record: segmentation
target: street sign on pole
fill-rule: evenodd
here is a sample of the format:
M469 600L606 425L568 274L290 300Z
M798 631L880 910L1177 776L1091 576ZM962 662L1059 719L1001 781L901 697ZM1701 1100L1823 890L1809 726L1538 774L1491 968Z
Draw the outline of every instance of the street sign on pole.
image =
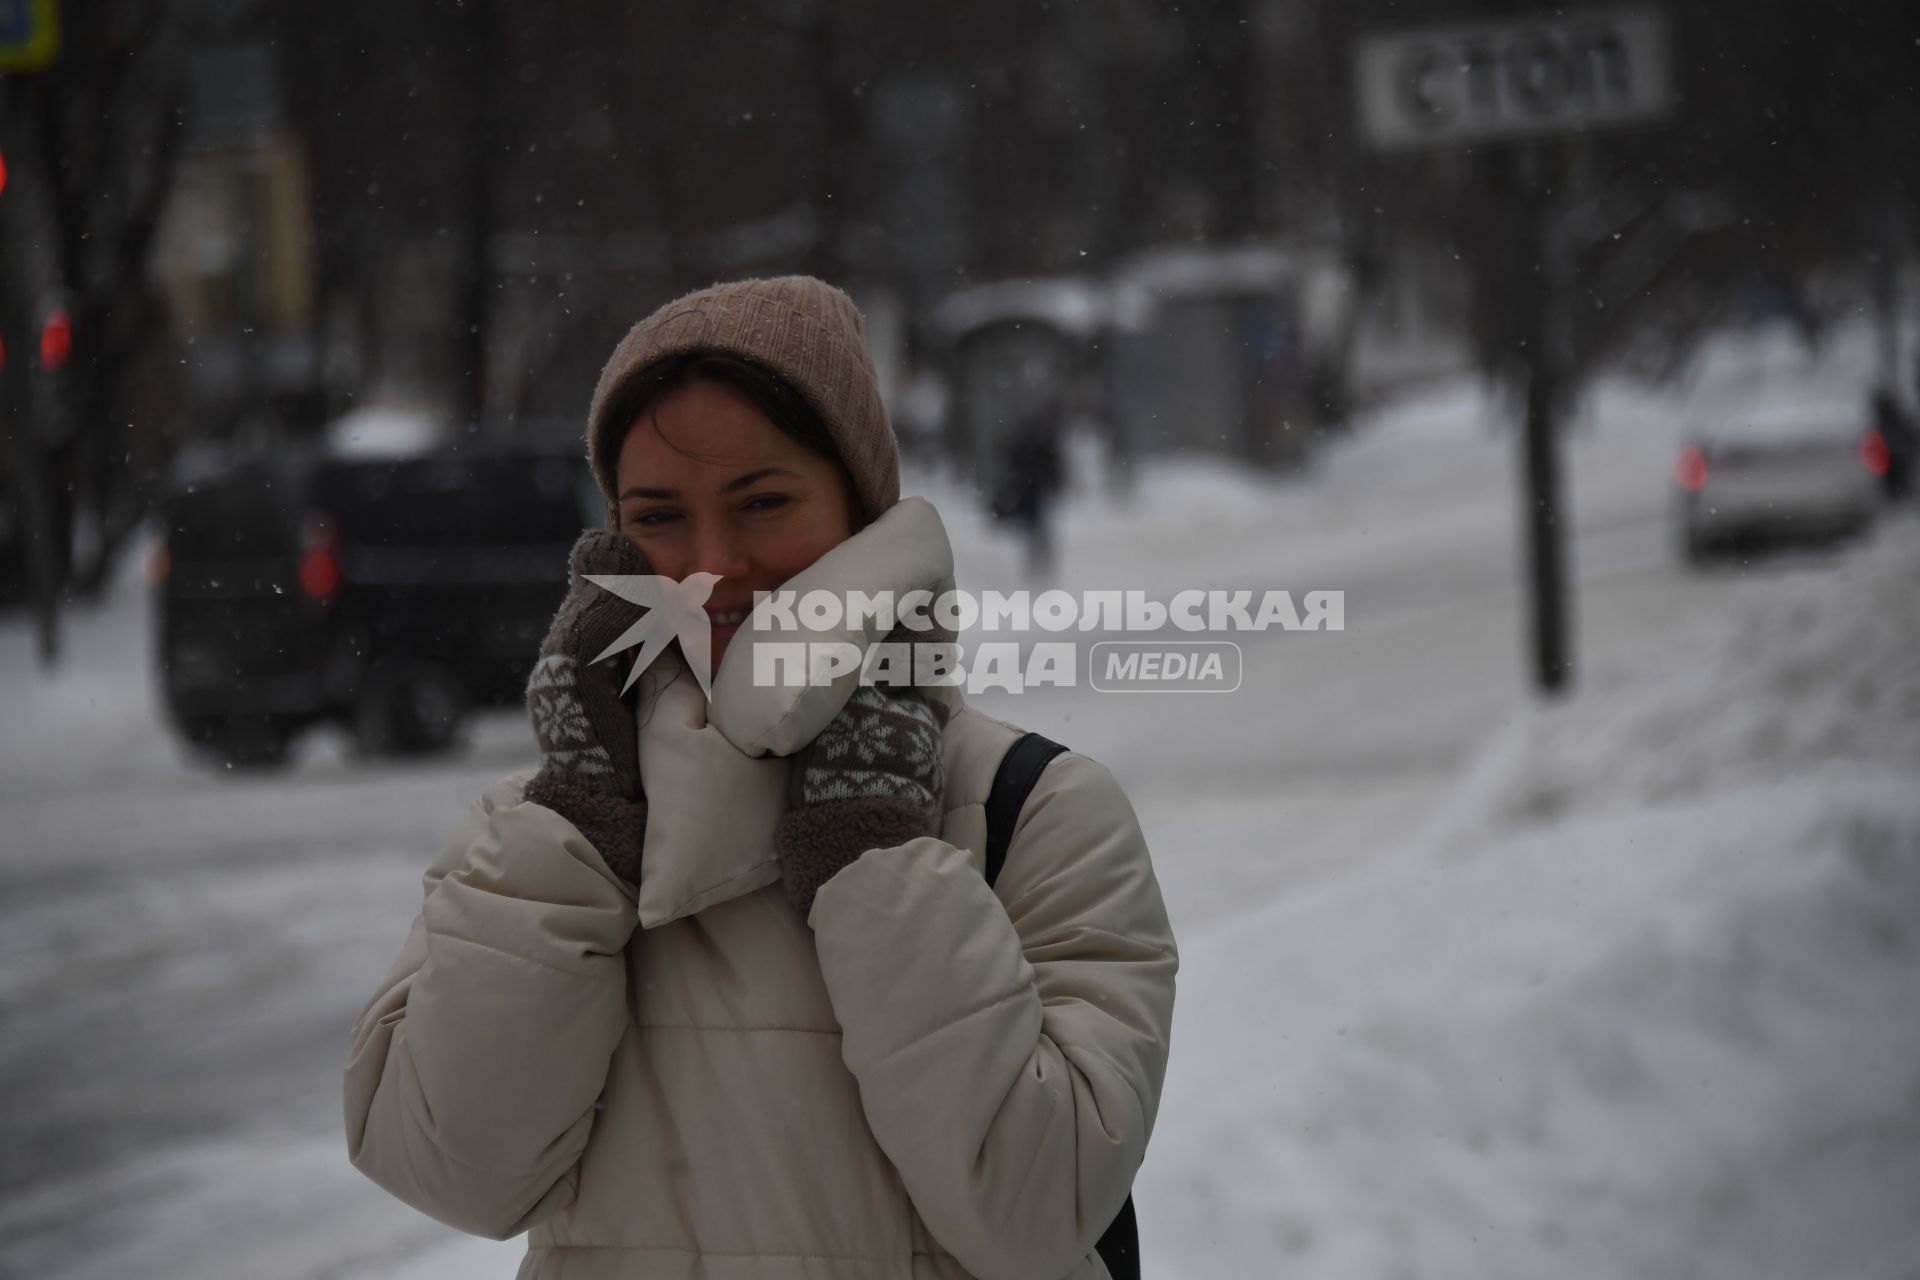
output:
M1557 419L1567 377L1560 337L1572 260L1555 220L1560 186L1540 173L1540 141L1657 122L1672 113L1676 102L1665 15L1641 11L1605 11L1537 19L1413 28L1364 36L1353 49L1358 130L1370 147L1385 152L1489 142L1530 144L1519 168L1532 173L1513 194L1528 209L1525 232L1513 243L1526 285L1509 304L1518 308L1528 374L1521 471L1534 682L1545 694L1563 693L1573 678L1565 565L1565 520L1560 498Z
M18 72L42 70L50 64L58 53L59 43L58 0L0 0L0 72Z
M1531 21L1427 27L1372 35L1360 41L1356 50L1355 79L1361 129L1374 147L1388 149L1543 136L1645 124L1669 115L1675 102L1666 21L1660 13L1600 12Z

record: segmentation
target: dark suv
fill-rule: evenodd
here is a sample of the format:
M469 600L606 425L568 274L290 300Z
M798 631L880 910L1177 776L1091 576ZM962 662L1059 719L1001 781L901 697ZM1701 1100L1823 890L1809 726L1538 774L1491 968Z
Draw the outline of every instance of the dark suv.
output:
M568 549L583 527L603 521L605 508L579 456L492 446L401 458L346 458L293 449L181 478L163 505L164 542L157 554L157 659L165 709L174 727L201 753L234 765L277 765L300 729L325 719L346 723L371 754L424 753L449 748L467 708L516 700L566 586Z

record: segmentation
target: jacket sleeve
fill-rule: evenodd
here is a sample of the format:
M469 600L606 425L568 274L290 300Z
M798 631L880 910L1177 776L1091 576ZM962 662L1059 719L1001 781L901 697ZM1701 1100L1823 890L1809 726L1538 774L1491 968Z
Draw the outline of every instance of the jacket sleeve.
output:
M968 852L931 837L868 852L822 887L810 917L824 976L869 1124L935 1238L980 1280L1030 1280L1067 1274L1087 1255L1119 1209L1143 1159L1167 1065L1178 956L1136 815L1108 771L1070 752L1050 763L1026 803L995 894Z
M423 909L387 982L357 1023L344 1088L346 1131L352 1164L393 1195L443 1222L477 1235L508 1239L573 1201L576 1173L614 1051L627 1024L624 948L637 921L634 899L579 831L552 811L523 800L524 774L491 787L426 876Z

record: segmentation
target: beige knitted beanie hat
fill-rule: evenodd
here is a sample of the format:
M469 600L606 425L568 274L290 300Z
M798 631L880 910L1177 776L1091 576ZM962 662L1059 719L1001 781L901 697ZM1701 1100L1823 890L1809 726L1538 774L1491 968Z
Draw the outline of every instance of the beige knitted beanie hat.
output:
M790 383L819 414L834 441L868 519L876 517L899 501L898 445L880 398L876 375L866 349L861 316L846 293L813 277L790 276L717 284L671 301L635 325L620 343L601 374L592 401L588 429L588 455L611 512L617 509L616 478L612 470L630 420L622 421L627 389L652 365L666 358L698 352L722 352L758 363Z

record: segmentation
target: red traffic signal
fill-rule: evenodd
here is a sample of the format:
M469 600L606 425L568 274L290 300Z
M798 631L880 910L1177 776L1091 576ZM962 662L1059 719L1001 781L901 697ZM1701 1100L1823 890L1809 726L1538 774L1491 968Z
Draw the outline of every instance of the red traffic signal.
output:
M56 308L48 316L41 330L39 351L42 367L51 372L57 372L66 364L70 356L72 344L71 323L65 308Z

